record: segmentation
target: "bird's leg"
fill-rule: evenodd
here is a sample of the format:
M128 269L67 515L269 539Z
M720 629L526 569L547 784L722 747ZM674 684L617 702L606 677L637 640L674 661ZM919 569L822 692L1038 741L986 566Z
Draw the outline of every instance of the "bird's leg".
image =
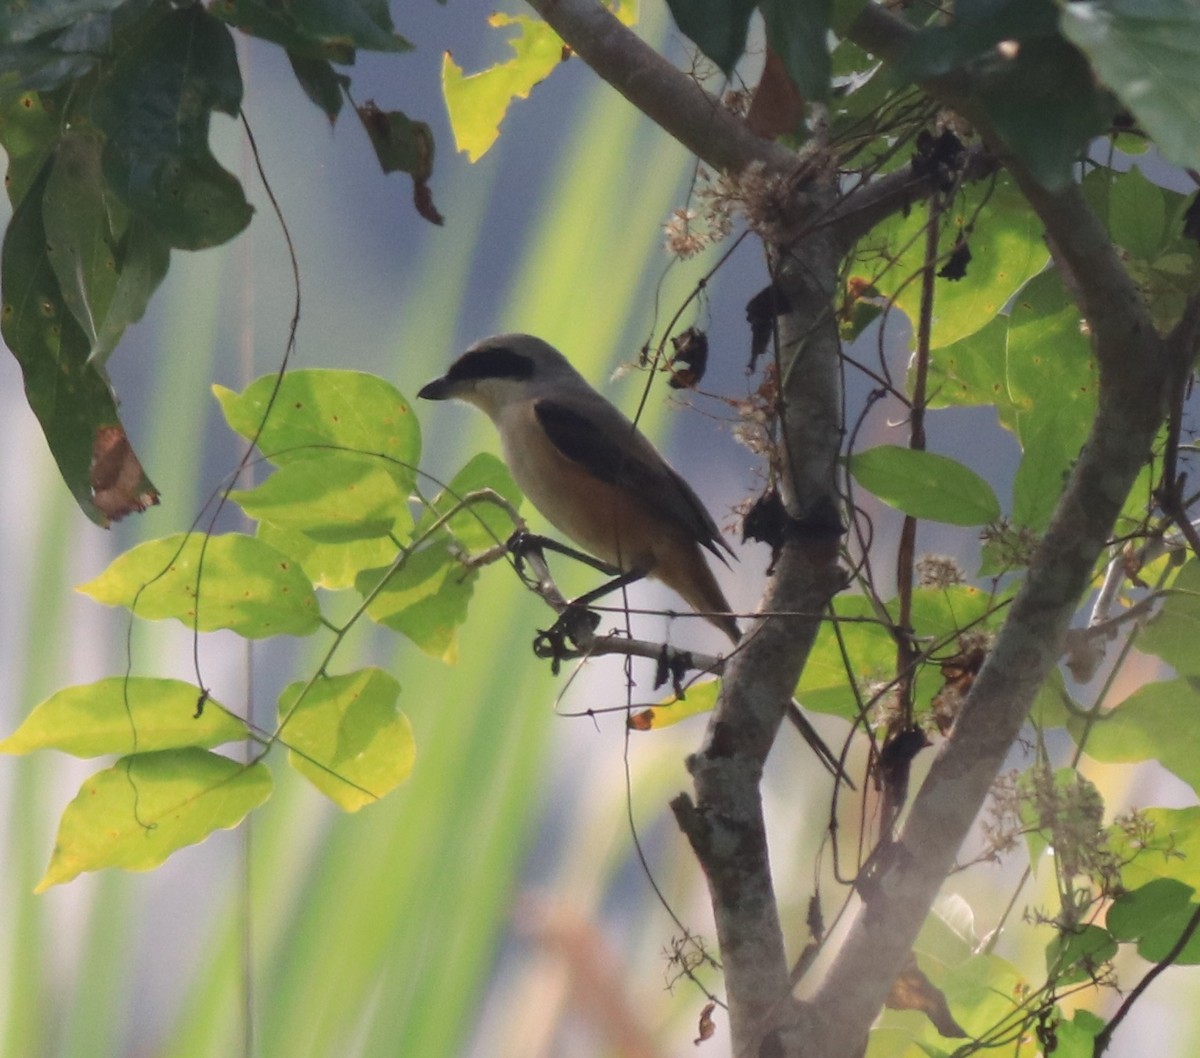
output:
M565 604L554 624L548 630L540 630L532 645L537 656L553 658L555 674L562 659L568 655L568 642L582 648L591 639L601 619L598 614L588 609L588 604L613 591L641 579L645 575L637 571L623 573L602 585Z
M519 567L528 553L535 551L539 552L548 550L574 559L611 576L620 574L621 570L590 555L550 538L530 533L524 530L518 530L508 540L506 546L513 555Z

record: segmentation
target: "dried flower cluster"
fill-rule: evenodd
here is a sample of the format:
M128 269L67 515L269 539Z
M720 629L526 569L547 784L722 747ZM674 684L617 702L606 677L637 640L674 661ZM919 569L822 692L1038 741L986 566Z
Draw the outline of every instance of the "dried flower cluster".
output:
M921 587L945 588L962 584L966 582L965 572L953 556L937 554L927 554L918 559L916 566L917 579Z
M734 439L756 455L765 455L775 465L777 454L774 434L777 415L778 388L776 367L773 363L767 366L761 382L755 391L746 399L729 402L739 418L732 431Z

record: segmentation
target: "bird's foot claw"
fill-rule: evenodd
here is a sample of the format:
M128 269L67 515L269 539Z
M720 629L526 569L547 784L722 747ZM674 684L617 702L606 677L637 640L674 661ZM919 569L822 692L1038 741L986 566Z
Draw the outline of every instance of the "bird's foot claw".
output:
M533 642L533 649L536 656L552 660L552 673L557 676L562 660L575 655L575 651L586 643L594 633L600 622L600 615L580 605L570 604L560 615L554 624L548 629L539 631Z

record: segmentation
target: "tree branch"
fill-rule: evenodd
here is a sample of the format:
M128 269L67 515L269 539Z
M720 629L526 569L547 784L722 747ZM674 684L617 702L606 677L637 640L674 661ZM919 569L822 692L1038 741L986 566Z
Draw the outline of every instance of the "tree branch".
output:
M958 77L922 86L965 115L1005 163L1046 228L1054 256L1064 270L1090 326L1100 371L1099 409L1089 437L1002 630L967 699L959 719L916 798L898 841L882 852L871 875L858 885L862 904L810 1006L819 1027L809 1040L814 1052L830 1058L850 1058L860 1051L862 1037L882 1006L941 887L1042 684L1058 663L1066 631L1123 503L1150 450L1164 413L1167 384L1181 367L1152 326L1148 312L1103 227L1075 185L1053 193L1040 186L1002 144ZM871 4L855 26L857 42L887 57L896 57L909 29Z
M769 170L791 170L798 162L793 153L752 133L744 121L732 114L690 77L672 65L595 0L527 0L532 7L594 71L680 143L718 171L735 173L758 161Z
M804 239L801 250L779 256L776 278L792 309L779 320L781 491L792 524L760 608L761 616L741 648L727 661L722 694L714 710L702 748L687 761L695 784L696 803L683 794L671 804L705 872L713 905L726 980L735 1057L753 1058L764 1051L765 1042L774 1036L779 1054L794 1022L790 975L771 875L760 791L762 769L821 623L818 616L845 581L838 564L835 470L841 441L837 330L832 308L839 255L830 240L816 233Z
M705 870L717 920L737 1058L756 1058L764 1050L842 1058L860 1055L869 1026L881 1008L1041 685L1059 661L1066 629L1161 422L1168 384L1183 369L1182 342L1162 341L1104 229L1076 186L1053 193L1038 185L992 130L965 74L953 73L921 87L971 120L994 155L1007 166L1044 224L1054 254L1088 321L1100 367L1100 410L1024 584L946 744L916 798L896 843L881 850L859 888L861 905L811 1002L793 1005L769 864L759 787L762 767L818 627L814 619L770 615L773 611L818 612L840 585L828 511L834 510L834 465L841 441L838 342L831 309L842 241L824 223L835 204L831 198L808 198L808 234L799 248L773 247L792 312L779 321L784 503L801 532L787 541L763 601L759 628L727 664L724 688L701 749L689 759L697 800L680 796L672 805ZM532 5L595 70L674 136L714 167L736 172L755 160L779 172L796 168L796 158L763 141L590 0L529 0ZM875 4L867 4L850 32L852 40L888 61L897 60L911 39L912 29ZM874 190L860 220L844 219L841 230L851 234L911 193L902 176Z

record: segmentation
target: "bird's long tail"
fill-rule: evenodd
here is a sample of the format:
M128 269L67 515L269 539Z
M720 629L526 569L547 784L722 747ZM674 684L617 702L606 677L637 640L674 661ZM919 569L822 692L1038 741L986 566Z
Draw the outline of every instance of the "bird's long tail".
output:
M787 716L827 770L834 778L845 782L851 790L856 790L855 785L843 767L840 759L823 740L800 710L798 703L793 699L788 703Z

